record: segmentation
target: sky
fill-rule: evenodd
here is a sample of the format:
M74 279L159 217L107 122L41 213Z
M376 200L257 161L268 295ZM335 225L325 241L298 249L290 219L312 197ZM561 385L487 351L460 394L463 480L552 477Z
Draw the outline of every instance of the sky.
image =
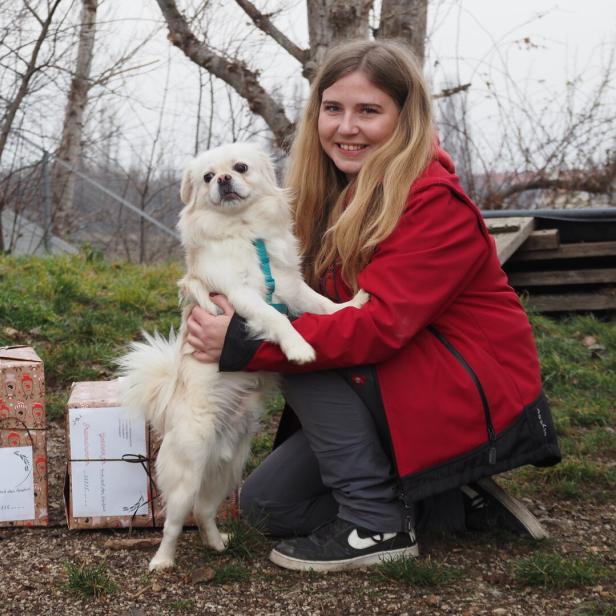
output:
M497 138L503 116L494 106L491 95L496 90L516 108L535 107L536 113L556 114L575 83L575 96L580 105L605 71L616 45L616 0L515 0L432 0L429 6L429 39L426 72L434 92L453 84L470 82L469 101L474 125L488 139ZM160 143L166 144L165 151L159 154L170 167L181 167L194 150L197 121L198 69L166 40L167 31L155 1L127 2L108 0L104 6L100 43L105 53L112 55L158 25L160 30L135 57L134 64L145 66L124 83L122 97L91 112L91 118L103 118L102 108L115 109L129 145L122 155L136 163L148 155L160 124ZM295 113L291 100L299 101L307 86L300 74L299 65L273 44L263 43L263 37L245 38L239 49L251 65L260 68L264 85L278 88L284 97L290 114ZM307 43L305 4L302 0L256 0L255 4L265 12L285 7L275 22L291 38L304 47ZM225 8L217 13L218 19L209 23L213 38L220 47L249 31L247 18L228 0ZM224 86L217 82L214 114L215 140L224 141L231 139L231 115ZM613 84L603 97L616 113L616 93ZM203 106L201 128L209 115L209 104ZM253 128L260 124L247 122Z
M464 0L460 2L443 2L436 5L430 19L430 60L427 67L438 75L459 71L461 81L478 82L477 77L487 74L495 75L506 68L518 82L540 82L545 87L560 87L583 71L590 80L596 78L607 65L610 53L616 46L616 3L612 0L576 0L544 1L518 0L514 2L479 0ZM435 61L444 66L434 68Z

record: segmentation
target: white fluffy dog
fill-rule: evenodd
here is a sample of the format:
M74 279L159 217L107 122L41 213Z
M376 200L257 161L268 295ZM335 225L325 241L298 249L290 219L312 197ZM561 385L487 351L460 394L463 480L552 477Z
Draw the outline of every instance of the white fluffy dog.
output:
M239 482L263 405L262 398L268 378L264 373L220 373L217 365L201 363L192 356L193 347L186 342L186 318L196 303L215 315L218 310L209 297L210 292L222 293L246 320L250 333L278 344L289 360L299 363L311 362L315 356L314 350L292 326L288 318L267 302L266 277L254 241L263 239L275 285L272 303L285 303L290 314L313 313L331 313L349 306L359 308L368 298L362 290L349 303L336 304L316 293L301 278L297 243L291 231L291 220L287 196L276 184L274 172L269 158L255 145L236 143L215 148L195 158L185 172L181 183L181 198L184 204L178 225L186 257L186 275L178 282L184 308L179 336L166 340L158 335L146 337L146 343L132 343L130 352L119 360L125 404L143 414L163 439L156 463L157 480L166 508L166 518L161 545L149 565L150 571L173 566L177 541L188 514L193 511L204 543L217 551L224 550L226 540L216 526L215 517L222 500Z

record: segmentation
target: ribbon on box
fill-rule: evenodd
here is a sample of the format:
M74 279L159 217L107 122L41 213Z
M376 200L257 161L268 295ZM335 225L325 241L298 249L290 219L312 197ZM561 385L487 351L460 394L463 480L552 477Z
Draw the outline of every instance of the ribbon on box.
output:
M34 449L34 440L30 431L26 423L22 420L18 418L14 417L4 417L0 419L0 431L19 430L25 430L31 445ZM4 424L8 422L13 422L21 424L22 428L13 426L7 427L2 427L3 423ZM17 446L17 443L13 443L9 442L9 446Z
M140 454L127 453L118 458L113 458L95 459L91 458L85 459L70 459L69 462L124 462L132 464L141 464L142 467L148 478L150 488L151 498L143 502L139 501L135 504L129 524L129 533L132 532L133 523L138 513L139 508L145 505L151 505L151 515L152 527L155 528L156 524L156 517L155 502L160 496L156 484L149 467L150 459Z

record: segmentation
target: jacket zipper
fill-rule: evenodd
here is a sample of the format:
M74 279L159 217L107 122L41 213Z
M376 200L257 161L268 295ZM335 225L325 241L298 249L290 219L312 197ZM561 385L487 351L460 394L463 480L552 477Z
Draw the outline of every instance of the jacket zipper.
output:
M489 451L489 463L493 466L496 462L496 449L495 445L496 435L492 421L489 405L483 388L480 381L475 372L460 353L435 326L430 325L426 328L440 341L462 366L471 378L479 394L481 400L490 448Z

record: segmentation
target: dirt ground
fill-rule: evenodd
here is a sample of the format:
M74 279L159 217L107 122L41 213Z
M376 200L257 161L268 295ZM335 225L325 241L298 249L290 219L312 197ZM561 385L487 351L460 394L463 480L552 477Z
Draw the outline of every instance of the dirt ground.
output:
M389 580L370 570L341 574L302 574L281 570L267 560L268 546L262 546L251 559L243 564L247 578L239 582L214 583L194 580L194 572L206 566L213 568L233 561L227 556L205 556L195 529L186 531L181 541L177 567L170 573L147 575L147 564L155 548L131 549L109 549L104 545L111 537L126 538L126 531L67 531L61 497L65 454L63 423L52 422L49 433L49 457L50 527L36 529L10 528L0 529L0 614L45 615L122 615L197 614L284 615L307 614L324 616L390 614L402 616L445 614L511 616L616 615L616 590L613 578L600 584L558 591L522 586L514 580L512 562L547 547L572 558L596 556L613 563L616 556L616 503L552 500L526 503L552 533L547 546L509 536L473 534L468 536L424 538L420 543L421 555L454 568L462 573L456 579L431 588L414 587L406 583ZM117 590L97 599L86 599L66 590L66 563L104 564ZM131 537L157 537L161 531L134 530Z

